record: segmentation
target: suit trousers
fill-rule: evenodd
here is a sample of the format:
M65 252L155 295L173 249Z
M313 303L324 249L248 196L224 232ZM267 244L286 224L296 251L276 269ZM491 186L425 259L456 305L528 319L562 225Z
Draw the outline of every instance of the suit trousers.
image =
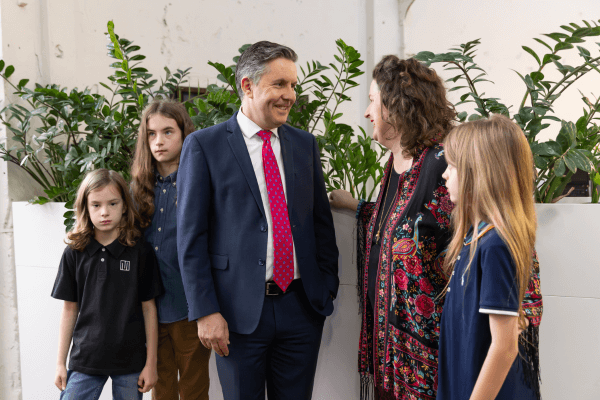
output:
M152 392L152 399L157 400L170 400L174 399L189 400L208 400L209 382L209 362L211 351L203 346L198 337L197 322L185 320L159 325L157 363L158 381Z
M229 356L223 357L216 355L217 368L225 400L265 400L265 383L269 400L302 400L311 399L318 356L325 317L313 310L301 284L297 289L277 296L265 296L260 320L255 331L247 335L230 332Z

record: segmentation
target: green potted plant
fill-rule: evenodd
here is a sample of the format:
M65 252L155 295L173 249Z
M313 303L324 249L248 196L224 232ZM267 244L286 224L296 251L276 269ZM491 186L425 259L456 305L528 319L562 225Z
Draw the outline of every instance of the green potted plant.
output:
M446 53L436 54L426 51L418 53L415 57L428 65L442 63L446 70L456 71L457 75L447 80L451 86L449 91L461 91L460 101L454 105L458 108L465 103L475 103L475 112L470 115L465 111L459 113L460 121L471 120L487 117L492 113L499 113L511 117L522 129L530 144L538 172L535 196L537 202L544 203L556 202L563 197L563 191L575 172L580 169L592 174L597 174L599 161L596 149L599 140L598 135L599 128L593 121L598 119L596 114L600 109L600 98L592 102L582 93L584 108L583 114L575 123L563 120L555 115L553 107L556 100L577 81L588 73L600 72L600 56L592 56L590 51L578 44L584 43L586 38L600 36L600 27L584 20L584 25L571 24L560 27L566 32L555 32L544 35L556 42L553 46L538 38L533 39L549 51L541 56L528 46L521 47L534 58L538 65L537 70L526 75L516 72L522 80L525 87L522 101L511 115L507 106L498 99L486 97L479 87L484 82L491 83L485 71L474 61L477 46L481 41L475 40L462 44ZM562 124L555 140L540 142L537 136L544 130L551 126L547 121L556 121ZM581 61L575 66L566 65L561 63L563 53L576 49ZM545 73L550 67L560 72L561 78L556 82L546 78ZM592 200L597 202L599 197L595 196Z

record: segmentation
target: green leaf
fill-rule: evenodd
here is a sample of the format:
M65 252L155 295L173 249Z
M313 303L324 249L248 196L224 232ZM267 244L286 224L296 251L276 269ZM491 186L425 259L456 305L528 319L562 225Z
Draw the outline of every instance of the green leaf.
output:
M543 156L558 156L562 155L560 146L557 142L553 141L548 141L548 142L533 144L531 147L532 153Z
M541 63L540 59L536 53L530 48L526 46L522 46L523 49L527 52L534 57L538 64L541 65Z
M5 64L4 60L0 60L0 73L4 68Z
M566 169L565 163L563 159L564 158L560 158L555 165L554 170L554 174L559 177L561 177L565 175Z
M109 37L114 46L114 54L116 58L123 60L124 58L122 53L120 49L120 45L118 41L114 32L114 25L113 21L108 21L107 25Z
M26 86L26 85L29 81L29 79L21 79L18 84L17 86L21 88L25 86Z
M563 157L566 166L570 171L575 172L577 171L577 168L574 161L570 156L569 158L569 153L566 153L564 159Z
M548 48L551 51L553 51L553 48L545 42L540 39L536 38L532 39L534 40Z
M576 126L571 122L562 121L562 125L558 135L556 141L560 144L562 152L566 152L570 147L576 146Z
M6 78L8 78L14 73L15 69L12 65L8 65L10 66L6 67L5 73L4 73Z
M545 54L543 60L543 65L545 65L553 61L560 60L561 58L560 56L553 54Z
M555 45L555 51L557 51L574 48L574 47L572 44L564 42L560 42Z
M569 36L563 33L552 33L548 34L544 34L542 35L547 36L560 43L561 41L561 39L568 38Z
M538 82L544 79L544 74L540 72L536 71L530 74L531 78L534 83L537 82Z

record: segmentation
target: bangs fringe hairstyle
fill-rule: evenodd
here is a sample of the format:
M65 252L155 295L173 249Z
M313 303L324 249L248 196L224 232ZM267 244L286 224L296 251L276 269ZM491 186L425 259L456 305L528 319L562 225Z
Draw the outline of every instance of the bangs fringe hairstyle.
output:
M191 133L196 129L184 105L173 100L167 99L156 99L147 106L142 115L138 135L135 153L131 168L133 200L137 206L140 217L140 227L143 229L150 225L155 210L154 203L154 194L156 161L152 155L149 144L147 129L148 119L152 116L158 114L171 119L175 120L182 133L182 142Z
M467 270L469 270L477 246L478 224L483 221L492 224L509 249L515 265L519 297L519 314L522 310L521 304L530 279L537 224L534 203L534 170L533 157L528 143L522 130L506 116L494 115L489 119L468 122L454 128L448 135L444 144L445 154L448 163L456 167L458 176L458 201L451 216L451 224L454 232L445 261L444 269L451 275L457 258L463 247L463 241L472 225L473 231Z
M138 228L136 222L139 217L135 208L126 182L122 176L114 171L106 169L98 169L88 173L80 185L77 193L77 197L74 205L76 217L76 223L73 229L68 234L68 245L73 249L79 251L83 251L90 241L94 234L94 227L91 221L88 206L88 198L90 193L95 190L100 190L109 185L115 185L123 200L124 212L120 222L118 239L120 243L126 246L134 246L136 242L141 236L141 232Z
M452 129L456 114L454 107L446 98L446 90L442 81L435 71L414 59L402 60L394 55L387 55L376 65L373 74L373 78L376 82L380 91L382 105L388 112L387 122L392 125L401 136L400 144L404 150L404 154L415 158L418 149L422 146L429 147L443 141L447 133Z

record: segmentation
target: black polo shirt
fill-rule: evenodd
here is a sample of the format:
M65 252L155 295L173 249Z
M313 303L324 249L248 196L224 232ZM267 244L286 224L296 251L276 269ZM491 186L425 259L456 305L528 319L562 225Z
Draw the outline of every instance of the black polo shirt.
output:
M142 371L146 363L145 328L141 302L150 300L164 292L155 255L150 245L141 239L132 247L124 246L117 240L105 247L93 238L84 251L77 251L67 247L63 254L51 297L78 303L79 313L74 330L69 365L69 369L92 375L128 374Z

